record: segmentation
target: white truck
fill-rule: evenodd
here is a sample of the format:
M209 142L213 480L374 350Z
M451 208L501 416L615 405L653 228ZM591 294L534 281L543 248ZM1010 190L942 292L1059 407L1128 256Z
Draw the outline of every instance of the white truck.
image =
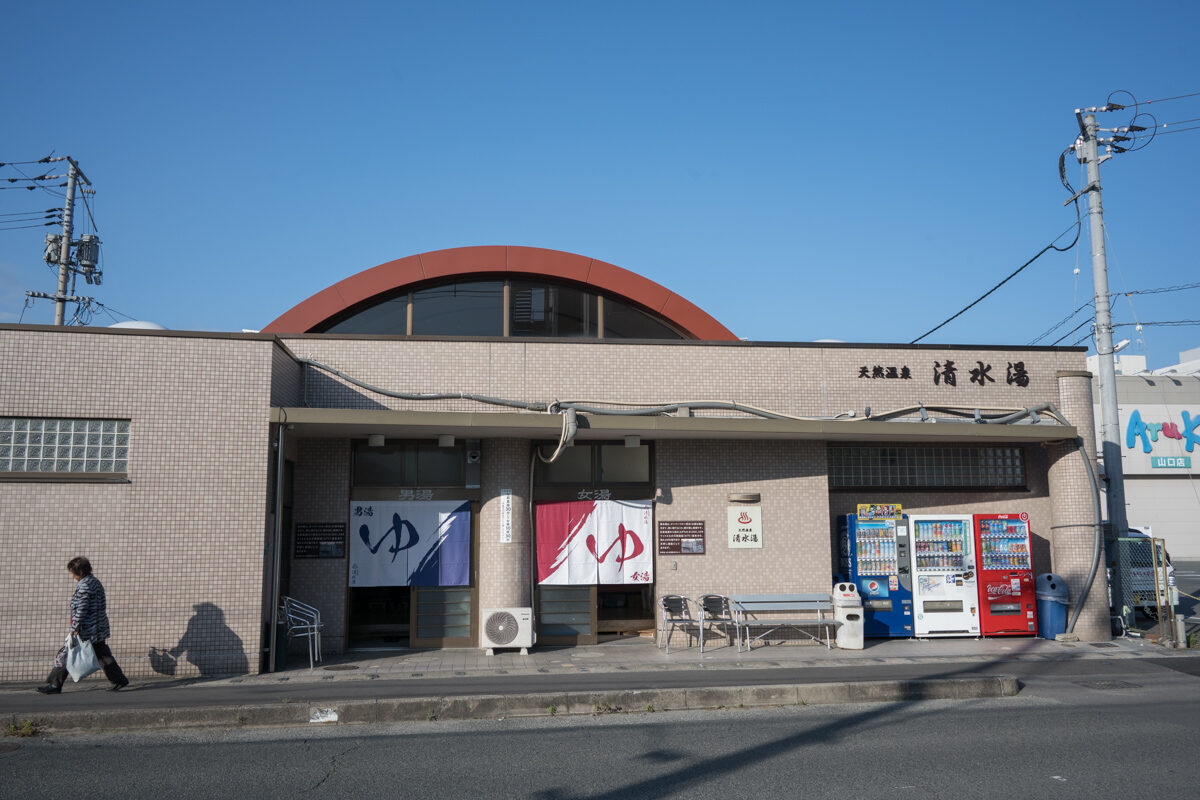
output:
M1157 617L1159 603L1155 599L1156 582L1155 569L1152 565L1143 563L1129 568L1130 581L1128 589L1131 593L1133 606L1149 617ZM1168 553L1163 549L1166 565L1166 585L1162 586L1161 575L1157 581L1161 595L1161 604L1169 608L1173 607L1176 596L1174 592L1175 582L1175 571ZM1153 561L1151 537L1148 530L1130 529L1123 538L1145 542L1146 555L1144 562Z

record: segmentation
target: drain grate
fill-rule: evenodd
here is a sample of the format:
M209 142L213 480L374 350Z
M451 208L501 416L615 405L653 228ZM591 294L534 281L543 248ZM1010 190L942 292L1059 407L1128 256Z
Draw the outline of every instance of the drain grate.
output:
M324 670L329 671L344 671L355 670L359 668L357 665L349 664L340 664L336 665L332 665L323 667Z
M1076 681L1077 684L1088 688L1099 690L1108 690L1131 689L1141 688L1142 685L1119 680L1100 680L1096 681Z
M1101 643L1091 643L1091 646L1098 648L1115 648L1119 646L1115 643L1109 642L1103 642Z

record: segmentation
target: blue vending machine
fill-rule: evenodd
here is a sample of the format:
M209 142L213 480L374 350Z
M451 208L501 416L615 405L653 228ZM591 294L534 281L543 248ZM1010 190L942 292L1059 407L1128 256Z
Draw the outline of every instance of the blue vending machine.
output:
M867 507L872 510L839 517L839 562L841 573L858 586L864 607L864 636L871 638L914 637L908 518L901 514L897 505L894 518L881 518L888 510L888 506L873 504Z

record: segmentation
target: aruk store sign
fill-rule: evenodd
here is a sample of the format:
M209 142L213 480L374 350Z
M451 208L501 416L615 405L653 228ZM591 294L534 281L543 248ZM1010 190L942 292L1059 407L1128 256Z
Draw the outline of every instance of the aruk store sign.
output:
M1191 453L1200 442L1200 413L1193 415L1186 410L1180 412L1182 423L1178 424L1170 420L1156 421L1144 421L1140 409L1136 409L1131 412L1126 427L1125 443L1127 448L1134 449L1140 441L1142 453L1149 454L1154 451L1154 445L1162 440L1175 440L1181 442L1185 450Z
M1124 474L1148 476L1152 475L1183 474L1200 475L1200 409L1193 405L1169 404L1136 405L1131 404L1120 409L1120 441Z

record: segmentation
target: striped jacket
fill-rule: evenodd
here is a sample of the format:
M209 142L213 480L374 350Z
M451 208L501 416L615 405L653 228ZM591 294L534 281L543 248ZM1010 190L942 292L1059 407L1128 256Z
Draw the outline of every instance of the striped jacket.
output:
M109 621L107 616L105 591L100 581L92 574L79 580L70 602L72 628L78 631L80 637L84 640L92 642L102 642L108 639L110 635Z

